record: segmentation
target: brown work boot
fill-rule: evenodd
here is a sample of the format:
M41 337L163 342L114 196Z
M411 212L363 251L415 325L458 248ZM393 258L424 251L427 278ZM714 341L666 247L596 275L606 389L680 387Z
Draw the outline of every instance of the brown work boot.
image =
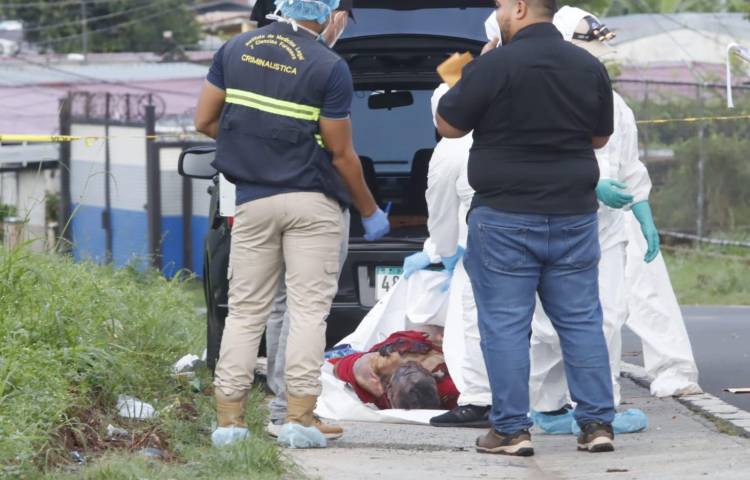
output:
M313 426L319 430L324 436L328 440L335 440L340 438L343 436L344 432L343 428L338 425L334 424L328 424L323 422L320 417L314 414L314 421Z
M343 434L343 430L340 426L323 423L320 418L313 414L317 401L317 396L312 395L304 396L295 396L287 394L288 401L286 422L299 424L308 427L314 427L320 431L326 439L332 440L340 438Z
M214 390L217 408L217 417L218 427L223 428L235 426L236 427L247 428L244 417L245 415L245 407L246 393L240 393L229 396L224 394L218 388Z
M578 450L592 452L592 453L609 452L614 451L614 432L611 424L595 422L591 422L586 424L581 428L581 432L578 437Z
M508 435L499 433L492 428L486 435L477 438L476 443L476 450L481 453L487 453L526 457L534 455L533 445L531 441L531 436L528 429L524 429Z

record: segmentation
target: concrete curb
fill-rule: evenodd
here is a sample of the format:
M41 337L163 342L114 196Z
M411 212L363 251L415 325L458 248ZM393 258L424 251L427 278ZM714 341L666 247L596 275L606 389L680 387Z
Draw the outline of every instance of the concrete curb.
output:
M677 397L672 397L677 401L693 411L711 420L724 430L740 436L750 438L750 413L726 402L715 396L707 393ZM649 390L652 379L642 367L622 361L621 375L641 386Z

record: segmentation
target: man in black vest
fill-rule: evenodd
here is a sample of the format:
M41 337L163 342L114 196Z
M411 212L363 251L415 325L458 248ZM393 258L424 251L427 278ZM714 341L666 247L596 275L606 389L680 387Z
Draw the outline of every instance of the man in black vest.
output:
M605 146L614 128L612 88L604 65L586 51L563 40L551 20L557 9L556 0L497 0L502 47L492 49L464 68L462 78L441 100L438 109L438 129L444 137L459 138L474 130L468 169L469 182L476 192L468 219L469 229L465 263L477 303L481 345L492 390L491 431L477 440L476 448L481 452L531 456L534 452L529 431L529 337L537 293L559 336L570 393L577 405L574 415L582 430L577 447L593 452L612 451L614 407L608 353L602 329L602 311L599 300L598 281L599 244L598 239L596 186L600 175L593 149Z
M284 265L290 328L287 350L286 381L288 401L287 421L279 436L280 443L296 447L325 447L325 434L340 432L341 428L323 424L313 414L321 388L319 379L325 344L325 322L337 289L340 243L345 232L341 212L352 203L361 213L366 239L377 240L389 232L388 216L378 208L364 180L360 162L353 147L350 114L353 85L348 65L321 41L321 34L340 0L276 0L275 24L234 37L217 52L199 101L196 116L196 129L218 140L215 167L237 186L237 207L233 229L229 271L229 307L216 374L215 387L219 426L212 436L215 446L230 443L249 434L244 419L244 402L252 383L258 349Z

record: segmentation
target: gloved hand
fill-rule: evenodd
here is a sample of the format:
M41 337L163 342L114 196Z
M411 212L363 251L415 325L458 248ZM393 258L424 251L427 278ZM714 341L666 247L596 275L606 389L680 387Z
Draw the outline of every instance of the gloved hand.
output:
M456 252L453 256L442 258L442 262L448 272L453 273L458 262L463 256L465 252L465 248L459 245Z
M409 256L404 260L403 269L403 277L407 279L414 273L418 271L422 270L428 267L432 264L430 257L427 253L423 252L419 252Z
M233 427L218 427L212 434L212 442L215 447L220 447L232 444L246 438L248 434L248 430L247 428L231 426Z
M643 201L632 206L632 211L641 226L641 229L647 242L648 248L644 260L648 263L652 262L657 256L660 250L660 240L658 231L654 221L651 208L648 201Z
M596 188L596 194L598 199L607 206L613 208L618 209L622 208L633 201L634 197L626 191L627 186L617 181L610 179L600 179Z
M388 219L388 214L379 208L374 214L367 218L363 217L362 220L362 224L365 230L364 238L368 241L376 241L387 235L390 231L390 225Z

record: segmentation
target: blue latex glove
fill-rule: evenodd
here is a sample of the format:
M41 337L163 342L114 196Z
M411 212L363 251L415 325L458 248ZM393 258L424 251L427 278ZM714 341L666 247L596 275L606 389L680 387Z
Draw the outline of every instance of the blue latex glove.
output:
M634 197L626 191L627 186L617 181L610 179L600 179L596 188L596 194L598 199L607 206L613 208L618 209L622 208L633 201Z
M456 252L453 256L442 258L442 262L448 272L452 273L455 269L458 262L463 256L465 252L465 248L459 245Z
M654 221L652 211L648 201L643 201L632 206L632 211L639 222L644 236L648 244L648 248L644 259L646 263L650 263L658 256L660 249L660 240L658 231Z
M327 441L323 434L315 427L307 427L297 424L287 423L282 427L277 440L280 445L289 448L297 449L324 448L327 446Z
M233 427L218 427L212 434L212 442L215 447L220 447L232 444L238 441L245 439L248 435L248 430L247 428L231 426Z
M418 271L425 269L432 264L431 260L428 254L424 252L419 252L409 256L404 260L403 269L403 277L407 279L413 274Z
M388 214L379 208L374 214L367 218L363 217L362 220L362 224L365 230L364 238L368 241L376 241L382 238L390 232L390 225L388 219Z

